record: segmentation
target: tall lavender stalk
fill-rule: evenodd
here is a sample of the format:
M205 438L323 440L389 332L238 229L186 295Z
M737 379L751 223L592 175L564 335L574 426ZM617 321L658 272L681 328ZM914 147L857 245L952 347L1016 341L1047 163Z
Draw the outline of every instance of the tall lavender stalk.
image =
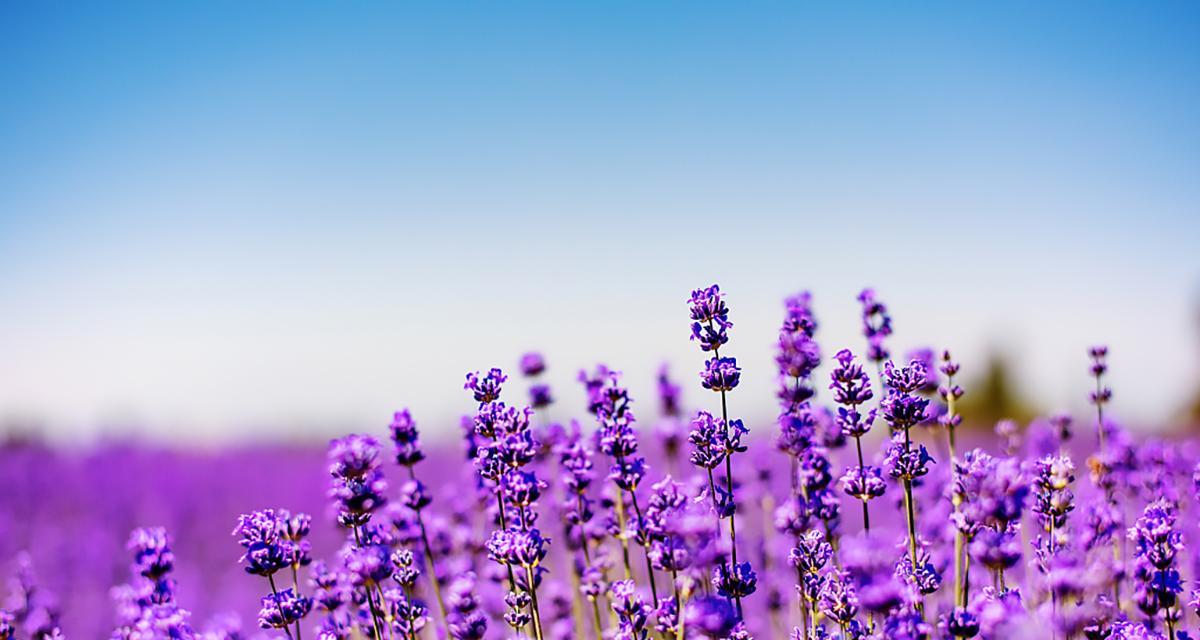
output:
M1176 632L1182 613L1178 606L1178 595L1183 589L1181 578L1175 566L1176 554L1183 549L1182 534L1176 530L1177 506L1165 499L1160 499L1146 506L1142 515L1128 532L1128 537L1135 544L1134 552L1136 560L1134 576L1137 580L1136 601L1151 623L1161 610L1167 627L1170 640L1176 640Z
M1034 494L1033 512L1045 535L1039 535L1035 542L1035 551L1038 561L1038 568L1046 575L1051 598L1054 623L1058 625L1059 605L1066 592L1076 590L1073 586L1061 581L1069 572L1054 571L1072 558L1064 553L1070 540L1066 524L1068 516L1075 507L1075 497L1070 488L1075 479L1073 462L1066 456L1047 456L1037 461L1036 468L1037 472L1033 480ZM1059 577L1059 581L1050 579Z
M1089 348L1089 354L1091 361L1090 371L1095 383L1095 389L1089 393L1089 401L1096 407L1096 426L1099 451L1088 460L1093 481L1103 489L1108 512L1113 515L1118 526L1123 518L1114 493L1113 473L1114 461L1109 449L1108 436L1108 427L1105 422L1104 411L1106 405L1112 400L1112 390L1103 384L1103 377L1108 368L1107 361L1108 347L1102 345ZM1121 608L1121 586L1125 571L1122 544L1118 536L1112 536L1113 577L1112 581L1113 599L1117 607Z
M836 421L845 436L854 438L859 466L847 469L840 482L845 493L860 501L862 505L864 531L870 532L869 501L884 495L886 486L882 479L881 468L865 463L861 438L869 432L876 418L877 413L874 407L863 414L858 408L873 398L869 377L855 361L853 354L848 350L841 350L835 356L836 366L832 372L830 388L834 393L834 400L840 405L836 415Z
M926 569L930 564L918 551L916 508L912 489L914 480L929 474L928 465L934 461L923 445L913 446L910 432L913 427L925 420L929 401L914 393L926 383L926 373L923 363L914 359L906 367L898 368L889 360L884 367L886 395L881 404L881 410L893 433L893 440L887 456L891 476L901 482L903 487L909 556L904 566L906 577L923 594L931 592L937 588L937 582ZM918 602L918 612L924 607Z
M614 460L608 477L618 489L617 498L614 502L619 520L621 542L627 581L632 579L628 545L628 528L625 506L626 498L635 511L634 533L642 542L648 580L654 600L658 600L657 585L650 556L649 539L639 533L645 525L644 515L636 492L646 471L645 459L639 454L639 442L633 426L636 420L631 408L632 401L626 388L620 385L620 373L601 366L597 377L591 380L600 384L588 384L590 410L595 413L599 426L599 449Z
M603 623L601 617L599 600L604 590L601 569L594 564L591 546L591 526L594 515L593 503L587 494L593 479L593 453L582 437L578 423L573 423L571 433L558 447L559 465L563 472L562 479L566 495L564 499L563 511L566 548L582 556L572 559L572 569L581 594L587 598L591 605L593 630L597 639L603 638Z
M893 332L891 317L885 304L877 298L873 288L864 288L857 298L861 305L862 334L866 339L868 348L866 355L866 360L875 363L881 389L885 389L883 365L889 359L890 353L886 346L886 340Z
M425 459L416 424L407 408L395 413L389 427L391 439L395 447L395 459L398 465L407 470L408 479L401 488L402 503L414 513L419 530L423 553L427 567L429 579L439 608L442 624L446 622L447 612L437 571L436 561L423 516L423 511L431 502L428 491L423 483L418 480L415 471L415 465Z
M959 370L959 364L951 359L951 353L947 350L942 353L942 364L938 369L946 378L946 383L938 386L938 393L945 404L945 412L939 417L939 421L946 431L951 473L951 484L955 489L952 493L953 517L958 517L965 494L959 491L959 468L956 447L956 431L963 418L957 411L957 403L963 394L962 388L954 383L954 378ZM968 541L964 527L958 525L955 530L954 565L954 581L955 601L963 607L967 606L964 584L965 563L970 559L965 557Z
M721 402L721 423L725 444L736 441L730 434L731 425L729 417L727 394L737 386L740 380L740 371L735 358L720 356L720 347L728 342L728 330L733 326L728 317L728 308L717 284L694 290L689 300L692 339L699 342L702 352L713 352L713 357L706 360L704 370L700 372L702 386L720 394ZM724 459L726 485L724 498L717 499L715 486L711 487L719 519L725 517L729 525L731 562L720 566L714 581L723 595L731 596L736 602L739 618L743 615L742 598L753 593L756 585L756 578L749 562L738 563L736 525L736 505L732 467L732 454L738 450L730 449Z
M368 606L375 638L382 638L388 623L383 600L381 581L389 575L387 571L374 569L387 564L378 560L377 545L371 544L373 540L364 532L374 513L385 505L387 485L380 467L380 444L370 436L352 434L332 442L329 449L330 471L333 481L329 494L336 507L338 524L350 530L352 547L346 558L347 564L354 563L359 570L351 572L355 586L361 589Z
M298 585L281 590L277 586L275 576L279 571L299 565L307 556L307 547L298 544L293 535L289 536L287 518L270 509L241 515L233 534L239 537L239 544L246 550L241 559L248 574L266 577L272 593L262 597L262 610L259 617L261 627L281 629L289 636L301 640L300 620L311 610L312 603L310 599L300 595ZM138 543L143 554L149 547L145 538ZM291 625L295 625L295 636L290 629Z
M507 378L500 369L493 368L486 374L470 373L464 386L480 404L474 421L477 434L487 441L478 445L475 464L481 478L491 486L496 496L499 529L492 532L487 544L488 555L495 562L505 567L509 578L509 592L505 599L510 609L505 620L516 630L532 623L536 639L542 640L543 634L537 588L544 570L541 564L546 555L549 542L534 525L537 518L536 503L544 485L533 472L524 470L534 459L540 445L533 436L530 423L531 409L510 407L499 401L502 384ZM523 570L522 580L518 580L514 567Z

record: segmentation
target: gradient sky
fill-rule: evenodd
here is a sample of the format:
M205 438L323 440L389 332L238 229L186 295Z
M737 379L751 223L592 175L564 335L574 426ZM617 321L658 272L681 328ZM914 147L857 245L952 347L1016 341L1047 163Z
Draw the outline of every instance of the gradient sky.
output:
M580 406L571 378L578 368L602 360L623 371L648 405L657 363L670 361L695 402L708 401L693 380L702 358L687 339L685 300L690 289L716 280L728 291L736 326L730 350L745 367L745 410L771 413L771 350L784 294L813 290L825 349L861 348L854 295L871 284L894 311L896 352L926 344L959 352L967 381L994 349L1014 358L1021 385L1047 409L1084 409L1087 344L1111 343L1116 412L1151 427L1171 418L1200 378L1200 4L1194 3L740 3L420 3L161 2L129 3L9 2L0 11L0 428L45 423L53 436L70 439L117 431L186 439L332 435L350 428L382 428L394 408L410 405L427 430L449 434L467 402L459 387L466 370L513 363L525 349L544 349L564 405Z

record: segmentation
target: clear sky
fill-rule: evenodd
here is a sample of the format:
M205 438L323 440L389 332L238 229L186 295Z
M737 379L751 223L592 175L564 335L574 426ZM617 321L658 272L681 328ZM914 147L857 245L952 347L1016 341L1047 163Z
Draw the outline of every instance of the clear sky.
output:
M669 360L696 402L708 400L693 381L702 357L687 340L685 300L690 289L717 280L728 292L736 327L730 348L746 369L744 403L770 413L772 345L784 295L807 287L814 292L826 351L861 346L854 295L873 285L895 313L897 351L924 344L957 350L968 381L991 349L1013 357L1023 386L1048 409L1083 408L1088 343L1111 343L1116 411L1149 426L1168 420L1200 378L1200 3L1122 3L580 3L6 2L0 9L0 425L42 423L66 439L123 429L168 438L322 436L353 428L382 428L395 407L410 405L427 430L450 433L467 400L459 388L465 370L513 363L523 349L543 349L565 404L579 405L573 372L600 359L623 371L647 405L655 366Z

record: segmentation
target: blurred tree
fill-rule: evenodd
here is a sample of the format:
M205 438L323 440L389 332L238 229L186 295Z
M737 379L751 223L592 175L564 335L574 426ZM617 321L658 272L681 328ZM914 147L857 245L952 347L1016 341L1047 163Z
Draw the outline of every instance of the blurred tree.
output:
M964 426L968 428L992 429L999 420L1010 419L1023 426L1039 414L1037 409L1023 396L1013 381L1012 368L1003 356L993 353L989 358L982 376L962 384L967 393L959 403L959 410L963 416Z

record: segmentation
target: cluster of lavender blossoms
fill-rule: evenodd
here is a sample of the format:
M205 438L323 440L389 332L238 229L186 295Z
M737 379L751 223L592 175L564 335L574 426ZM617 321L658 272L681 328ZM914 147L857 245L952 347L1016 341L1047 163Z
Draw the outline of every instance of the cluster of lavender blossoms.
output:
M946 350L915 349L902 361L892 359L893 319L873 289L860 293L863 344L822 353L811 294L787 297L775 349L776 418L771 447L751 437L746 421L733 415L729 399L742 383L742 370L729 352L732 324L724 293L714 285L694 290L686 301L691 339L704 355L694 407L665 366L655 373L656 411L636 419L632 394L621 373L602 364L579 374L586 401L571 409L554 400L543 355L528 352L516 363L530 402L506 405L508 377L499 367L465 376L470 410L461 422L466 463L438 447L426 448L409 410L395 412L383 438L352 434L330 443L324 518L272 507L242 513L233 529L247 602L258 612L252 625L217 615L200 623L180 604L198 596L179 587L175 542L163 527L138 528L129 538L108 627L114 640L235 640L254 637L327 640L522 639L667 640L790 638L797 640L889 640L1041 638L1103 640L1187 640L1200 617L1200 530L1194 525L1200 479L1197 448L1153 440L1138 443L1112 418L1106 347L1090 349L1090 416L1057 415L1022 425L1006 419L992 432L963 410L959 365ZM70 620L23 556L0 610L0 640L59 640Z

